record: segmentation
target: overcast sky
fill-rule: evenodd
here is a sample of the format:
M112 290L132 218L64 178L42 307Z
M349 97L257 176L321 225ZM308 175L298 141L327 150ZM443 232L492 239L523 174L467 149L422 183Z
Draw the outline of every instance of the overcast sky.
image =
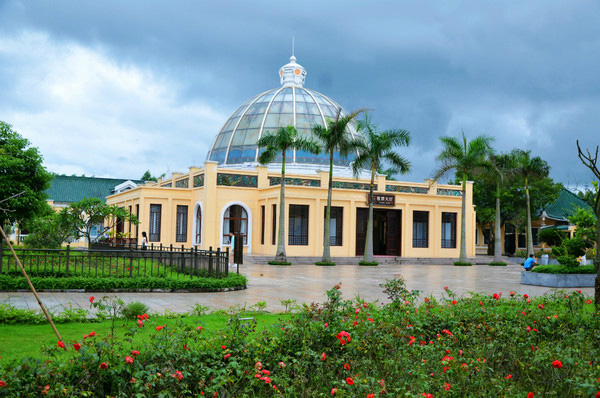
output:
M483 133L495 137L495 150L528 149L549 162L554 180L584 188L593 177L578 160L575 139L591 149L600 143L600 2L596 1L399 1L176 1L28 1L0 0L0 118L33 143L43 154L46 167L52 172L102 177L138 178L147 170L156 175L187 171L189 166L202 166L211 143L225 121L243 102L261 92L280 86L278 71L290 58L292 37L295 37L295 56L308 72L305 86L333 98L348 111L368 107L381 128L403 128L412 132L412 146L401 151L412 163L412 172L402 179L419 182L433 173L441 135L459 136L462 130L471 138Z

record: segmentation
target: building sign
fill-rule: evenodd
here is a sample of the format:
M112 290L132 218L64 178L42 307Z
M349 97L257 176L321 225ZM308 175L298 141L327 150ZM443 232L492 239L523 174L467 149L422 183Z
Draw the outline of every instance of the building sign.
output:
M373 205L386 206L395 206L395 195L387 195L383 194L373 193ZM369 198L369 194L367 194L367 203L368 205L370 201Z

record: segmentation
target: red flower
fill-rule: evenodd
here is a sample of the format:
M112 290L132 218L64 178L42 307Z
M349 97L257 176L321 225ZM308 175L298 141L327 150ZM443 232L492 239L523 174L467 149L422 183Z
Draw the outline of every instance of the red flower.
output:
M353 385L354 383L353 379L349 377L346 378L346 383L349 385Z
M263 381L268 384L271 383L271 379L269 377L265 377L264 376Z
M456 305L457 303L456 299L455 301L454 299L452 302L452 305Z
M144 324L142 320L138 320L137 323L138 327L140 328L144 326Z
M375 394L371 393L372 394L368 394L366 398L375 398Z
M7 385L4 381L0 380L0 388L3 388L7 386L5 385Z
M448 290L448 286L444 286L444 290L447 291Z
M444 390L449 390L451 389L451 385L450 384L446 382L445 384L444 382Z
M495 300L499 300L500 296L496 293L495 294L494 292L493 297Z
M164 324L163 326L157 326L156 329L158 331L162 330L164 328Z
M89 298L89 302L92 303L94 302L95 298L96 297L92 296Z
M65 345L62 341L58 341L58 347L63 348L65 347Z
M556 360L552 362L552 366L555 368L559 369L563 367L563 365L561 361L560 360Z
M203 330L202 326L199 326L195 329L201 332L203 331Z
M434 398L432 394L430 393L423 393L422 396L426 398Z
M78 351L81 347L82 346L78 343L75 343L73 346L76 351Z
M266 369L264 369L263 368L262 373L266 375L270 375L270 371Z
M178 380L182 380L183 378L183 374L179 371L175 371L175 373L171 375Z
M224 357L224 359L228 359L231 355L232 354L226 354Z
M141 353L137 350L133 350L132 352L131 350L131 354L134 356L136 356L140 354Z
M533 392L530 392L528 393L526 398L534 398L534 396Z
M587 300L586 301L587 304L591 304L591 300L589 299Z
M96 332L93 332L93 331L89 333L88 337L92 337L96 335Z
M326 354L324 353L323 352L321 358L322 356L322 361L325 361L326 357Z
M543 310L544 308L545 307L541 304L538 304L538 308Z
M108 366L106 362L104 362L100 364L100 368L102 369L106 369Z
M507 380L508 380L512 378L513 376L514 375L510 374L505 377Z
M223 346L222 344L221 349L225 350L227 348L224 344Z
M350 365L347 363L344 364L344 369L346 370L350 370Z
M337 388L333 388L331 391L331 395L335 395L337 390Z
M598 391L595 397L598 398L600 398L600 391Z
M526 294L524 294L523 297L524 299L528 299L530 297Z
M134 360L131 356L126 356L125 359L126 362L130 364L131 364L135 361Z

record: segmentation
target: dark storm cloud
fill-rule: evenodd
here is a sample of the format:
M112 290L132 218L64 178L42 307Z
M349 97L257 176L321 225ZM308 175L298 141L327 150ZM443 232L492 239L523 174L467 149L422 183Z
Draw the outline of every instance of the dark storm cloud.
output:
M102 2L80 1L30 2L6 1L0 4L0 38L14 38L24 31L47 35L49 45L75 44L101 55L101 61L116 69L114 76L128 71L149 81L159 99L148 102L153 108L126 106L120 112L109 108L112 128L122 129L143 142L145 134L158 140L164 130L180 129L180 139L194 136L194 142L154 157L143 147L137 155L144 166L164 162L163 168L202 163L208 145L226 118L243 102L258 93L279 85L277 72L290 56L292 35L296 38L295 55L308 72L306 86L331 97L348 110L370 108L381 128L405 128L413 132L413 146L405 152L414 165L409 179L418 180L431 175L441 135L459 135L462 129L470 138L482 133L494 136L496 150L506 151L516 147L527 149L551 162L553 178L559 181L584 184L591 177L576 158L575 139L579 137L589 147L599 144L595 129L600 123L600 78L597 72L600 59L600 5L594 1L471 2L317 2L286 3L278 1L254 2ZM37 67L0 63L0 87L9 92L23 87L22 80L45 82L36 75ZM0 100L0 114L40 112L50 99L15 91L12 101ZM96 91L97 99L110 102L119 86L116 82L114 88ZM121 169L104 165L85 174L118 174ZM198 106L204 116L172 124L172 118L194 115ZM94 123L97 118L78 115L82 123ZM160 119L160 107L169 108ZM19 74L20 69L31 72L25 77ZM8 62L30 62L28 58ZM202 121L211 114L210 123ZM109 81L122 81L112 76Z

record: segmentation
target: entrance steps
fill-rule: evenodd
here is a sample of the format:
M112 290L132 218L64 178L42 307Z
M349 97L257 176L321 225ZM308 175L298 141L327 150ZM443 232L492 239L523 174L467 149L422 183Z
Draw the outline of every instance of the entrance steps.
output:
M375 261L382 265L400 265L404 264L417 265L453 265L457 258L421 258L390 256L375 256ZM295 256L297 257L287 256L287 260L293 264L302 265L312 265L321 260L321 257ZM333 257L331 260L337 264L352 265L358 265L363 258L361 255L356 257ZM254 255L254 256L244 256L245 261L255 264L268 264L269 261L273 260L273 256L266 256ZM467 260L474 264L488 264L493 261L493 256L483 256L479 255ZM509 263L513 263L503 256L502 261Z

